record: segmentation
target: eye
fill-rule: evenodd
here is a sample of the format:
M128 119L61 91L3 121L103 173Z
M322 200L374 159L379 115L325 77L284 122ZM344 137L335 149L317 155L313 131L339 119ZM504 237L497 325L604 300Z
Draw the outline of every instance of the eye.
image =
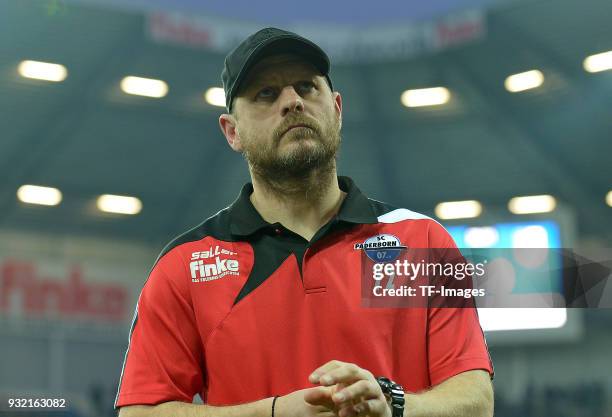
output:
M301 95L306 94L311 92L315 87L314 83L311 81L299 81L296 86L299 94Z
M264 87L258 91L256 95L256 99L270 99L275 97L276 93L274 89L270 87Z

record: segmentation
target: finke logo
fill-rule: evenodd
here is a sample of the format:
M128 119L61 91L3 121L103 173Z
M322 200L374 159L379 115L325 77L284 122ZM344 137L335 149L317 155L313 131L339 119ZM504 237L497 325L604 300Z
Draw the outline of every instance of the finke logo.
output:
M85 281L81 269L76 266L71 267L65 280L54 279L40 274L35 263L26 261L7 260L0 264L0 316L15 310L16 314L28 316L56 316L73 319L81 318L98 319L114 322L123 320L127 311L128 293L126 288L119 285L107 283L93 283Z
M391 262L399 257L402 250L407 249L396 236L389 234L381 234L379 235L373 236L367 239L362 243L356 243L354 247L355 250L360 249L364 250L364 251L369 258L375 262Z
M238 253L215 246L206 251L194 252L192 254L190 265L191 278L194 283L211 281L230 275L239 275L239 262L235 259L222 259L220 255L231 256L236 256Z

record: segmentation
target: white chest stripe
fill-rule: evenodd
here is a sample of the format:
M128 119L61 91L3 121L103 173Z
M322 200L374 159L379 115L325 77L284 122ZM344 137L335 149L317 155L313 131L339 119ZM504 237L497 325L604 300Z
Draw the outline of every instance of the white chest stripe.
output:
M423 214L412 211L404 208L399 208L378 217L378 221L381 223L396 223L405 220L414 219L412 220L423 219L428 219L433 220L433 219Z

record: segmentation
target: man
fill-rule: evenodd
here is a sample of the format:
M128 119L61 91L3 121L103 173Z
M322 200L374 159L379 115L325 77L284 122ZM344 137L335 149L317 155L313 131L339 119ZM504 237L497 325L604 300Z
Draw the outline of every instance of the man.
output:
M120 416L284 417L301 416L492 416L491 363L474 309L428 308L365 308L360 305L361 243L390 236L411 248L455 248L449 234L434 220L404 209L396 209L365 197L347 177L337 177L335 157L339 146L342 109L341 94L332 90L328 57L317 45L292 33L269 27L250 36L226 57L223 78L228 113L220 115L219 123L230 147L245 156L252 179L233 204L170 243L159 257L139 297L115 405L120 408ZM204 404L190 404L195 393L202 397Z

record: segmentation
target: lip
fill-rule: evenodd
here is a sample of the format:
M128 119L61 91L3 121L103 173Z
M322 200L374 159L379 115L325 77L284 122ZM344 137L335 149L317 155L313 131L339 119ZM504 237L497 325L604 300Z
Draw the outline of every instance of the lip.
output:
M295 128L302 127L313 129L309 126L304 124L297 124L289 127L283 132L283 135L290 131L291 130Z

